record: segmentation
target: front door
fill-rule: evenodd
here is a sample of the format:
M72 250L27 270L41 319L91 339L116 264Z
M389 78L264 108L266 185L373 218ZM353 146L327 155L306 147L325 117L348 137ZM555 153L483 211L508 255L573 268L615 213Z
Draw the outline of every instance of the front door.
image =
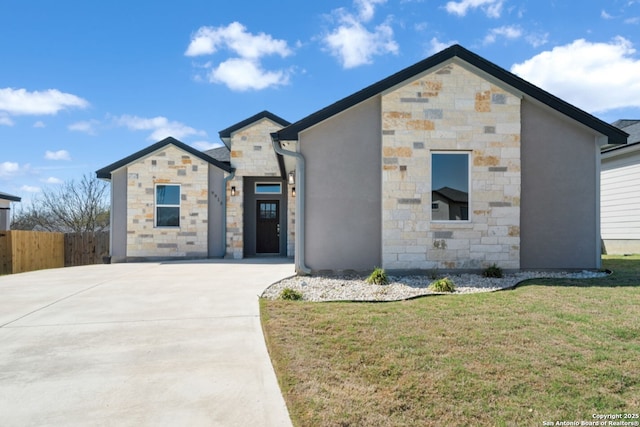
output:
M279 200L259 200L257 201L256 242L256 253L269 254L276 254L280 252L280 245L279 204Z

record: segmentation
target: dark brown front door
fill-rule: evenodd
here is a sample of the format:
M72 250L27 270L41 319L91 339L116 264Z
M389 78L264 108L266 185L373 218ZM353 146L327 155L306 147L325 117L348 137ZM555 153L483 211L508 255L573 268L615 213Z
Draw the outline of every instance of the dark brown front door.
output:
M271 253L275 254L280 252L279 237L279 200L269 200L267 201L257 201L256 242L256 253Z

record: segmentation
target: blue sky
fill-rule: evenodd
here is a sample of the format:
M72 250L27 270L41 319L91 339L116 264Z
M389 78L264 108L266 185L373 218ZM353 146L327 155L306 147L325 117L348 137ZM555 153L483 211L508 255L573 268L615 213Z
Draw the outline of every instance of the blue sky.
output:
M86 175L170 135L201 150L221 144L217 132L265 109L293 122L450 45L455 42L610 123L619 118L640 118L640 0L578 1L454 0L329 0L310 2L283 0L276 2L183 0L179 2L136 1L0 0L0 191L20 196L26 204L44 188Z

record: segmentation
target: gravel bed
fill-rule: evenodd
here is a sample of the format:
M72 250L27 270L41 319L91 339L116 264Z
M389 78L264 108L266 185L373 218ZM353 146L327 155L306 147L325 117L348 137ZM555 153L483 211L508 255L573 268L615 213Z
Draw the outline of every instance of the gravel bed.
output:
M389 276L389 285L378 285L365 283L366 277L352 276L295 276L275 283L265 290L261 297L269 299L277 299L283 289L290 288L301 292L305 301L394 301L408 299L423 295L438 294L428 289L429 284L434 280L429 276ZM511 288L525 280L535 278L566 278L585 279L602 277L607 276L607 272L585 271L578 272L520 272L512 274L505 274L503 278L485 278L478 274L459 274L447 275L455 284L455 294L463 294L481 292L488 292Z

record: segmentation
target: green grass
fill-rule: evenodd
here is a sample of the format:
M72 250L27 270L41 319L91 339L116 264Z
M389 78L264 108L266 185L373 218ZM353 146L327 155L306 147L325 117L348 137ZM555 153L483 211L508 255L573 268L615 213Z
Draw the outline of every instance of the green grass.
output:
M593 413L639 412L640 408L640 256L628 257L605 257L603 266L615 272L606 278L582 280L530 280L510 291L479 294L434 296L403 302L381 303L316 303L261 300L261 315L268 347L294 426L539 425L551 420L590 420Z

